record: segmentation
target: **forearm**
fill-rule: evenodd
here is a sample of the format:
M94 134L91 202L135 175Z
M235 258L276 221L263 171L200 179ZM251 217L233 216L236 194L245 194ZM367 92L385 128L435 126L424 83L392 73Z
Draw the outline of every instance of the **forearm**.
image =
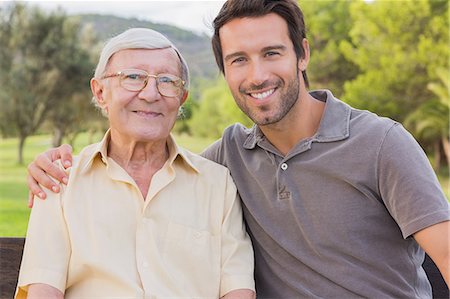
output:
M433 260L437 266L443 278L446 283L448 288L450 289L450 258L447 254L447 256L441 259L441 260L434 258L437 260Z
M49 299L62 299L64 298L64 294L59 290L58 289L46 284L39 283L37 284L31 284L28 289L28 292L27 299L40 299L44 298Z
M437 266L447 285L450 289L450 221L445 221L426 228L416 233L414 237L418 243L422 248L430 257Z
M234 290L229 292L220 298L225 299L252 299L256 298L256 295L254 291L249 289L237 289L239 290Z

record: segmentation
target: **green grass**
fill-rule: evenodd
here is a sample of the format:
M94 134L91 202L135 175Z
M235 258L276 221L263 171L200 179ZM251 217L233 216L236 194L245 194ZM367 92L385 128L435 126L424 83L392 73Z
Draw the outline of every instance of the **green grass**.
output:
M25 236L26 232L28 219L30 211L27 206L28 191L26 185L26 165L32 161L36 155L51 147L51 137L47 135L33 136L27 139L24 152L24 165L17 164L17 144L18 142L16 138L4 139L0 139L0 236ZM200 153L205 147L213 142L213 140L194 138L187 135L176 136L177 142L182 146L194 152ZM97 142L101 137L101 135L97 135L91 138L86 134L81 134L76 140L74 146L74 153L79 152L84 146L90 142ZM450 181L448 171L442 171L438 176L448 199L450 197Z
M0 231L0 236L21 236L25 235L27 225L27 221L30 211L27 206L28 191L26 185L26 165L33 159L35 155L47 149L50 145L50 138L47 136L34 136L29 138L26 142L24 154L24 165L17 164L17 139L0 139Z
M24 165L17 164L17 150L18 142L17 138L0 139L0 236L25 236L30 210L27 206L28 194L28 190L26 184L26 176L27 172L26 167L34 158L38 154L51 147L51 136L47 135L29 137L26 141L24 152ZM186 135L176 136L177 142L182 146L194 152L200 152L215 140L211 140L191 137ZM98 135L89 138L88 134L80 134L77 138L74 145L74 152L77 153L86 145L90 142L98 142L102 136Z

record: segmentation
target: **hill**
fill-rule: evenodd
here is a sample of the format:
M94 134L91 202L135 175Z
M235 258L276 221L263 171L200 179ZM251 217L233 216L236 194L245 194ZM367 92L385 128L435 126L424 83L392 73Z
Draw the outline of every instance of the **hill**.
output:
M141 27L150 28L160 32L169 38L180 50L188 63L192 77L212 78L218 74L217 68L211 48L210 39L206 34L202 35L170 25L155 23L134 18L129 19L111 15L85 14L73 16L80 19L82 24L91 24L100 40L105 40L127 29L134 27Z

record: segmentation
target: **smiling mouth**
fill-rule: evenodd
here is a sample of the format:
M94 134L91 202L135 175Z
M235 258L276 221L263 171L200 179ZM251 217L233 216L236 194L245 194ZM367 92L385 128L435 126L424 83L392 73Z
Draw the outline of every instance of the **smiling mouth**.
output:
M275 89L275 88L262 92L258 93L254 92L253 93L249 93L250 96L257 99L262 100L268 97L274 93Z
M152 112L140 111L133 111L131 112L135 113L140 116L149 117L155 117L161 115L161 113Z

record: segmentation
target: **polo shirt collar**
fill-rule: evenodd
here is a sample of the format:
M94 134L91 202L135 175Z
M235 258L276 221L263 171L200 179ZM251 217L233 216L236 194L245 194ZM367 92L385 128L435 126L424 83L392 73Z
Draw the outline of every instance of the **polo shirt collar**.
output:
M325 106L318 130L311 140L318 142L329 142L341 140L348 138L349 134L351 107L334 97L332 93L328 90L316 90L308 92L316 99L325 102ZM261 140L265 139L264 135L260 128L255 124L250 130L250 134L245 141L243 146L247 149L253 149Z
M82 159L87 162L79 166L82 172L87 171L91 168L93 163L96 158L98 158L107 166L108 160L107 151L110 140L111 132L109 128L100 142L93 145L93 150L87 153L87 159ZM166 164L172 166L179 156L183 162L193 170L198 173L200 172L190 158L188 152L182 148L177 145L172 135L170 133L167 143L169 151L169 157Z

